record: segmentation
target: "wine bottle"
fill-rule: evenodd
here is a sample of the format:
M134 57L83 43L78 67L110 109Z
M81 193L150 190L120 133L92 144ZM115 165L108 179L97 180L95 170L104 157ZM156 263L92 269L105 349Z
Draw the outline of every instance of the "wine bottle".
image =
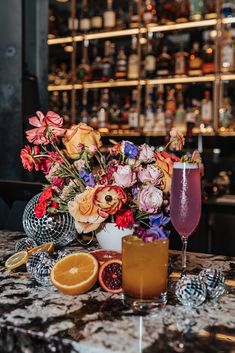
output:
M127 75L127 61L125 51L123 47L121 47L118 53L116 63L115 78L120 79L126 79Z
M99 4L95 4L94 10L91 19L91 25L92 31L97 32L101 31L103 27L103 18L100 10L100 6L97 5Z
M113 9L113 0L107 0L107 5L106 9L103 14L103 18L104 28L106 30L111 30L115 28L116 24L116 15L114 10Z
M156 58L153 52L153 50L152 43L150 39L148 39L147 46L147 51L144 60L144 67L145 77L148 78L154 78L156 75Z
M113 67L114 63L112 59L111 50L111 42L109 41L105 41L104 46L104 56L102 62L102 81L107 81L111 79L113 74Z
M181 42L180 49L175 55L175 75L178 76L186 75L187 71L187 60L188 53L184 51L183 45Z
M81 13L79 23L79 30L84 33L89 32L91 28L91 22L89 14L88 5L88 0L83 0L82 3Z
M235 54L234 41L232 38L231 30L229 29L228 28L225 32L225 38L222 43L221 54L221 71L225 73L230 72L234 72L235 70L235 60L234 56Z
M137 108L138 90L136 89L135 88L132 92L132 100L130 110L128 116L128 121L130 130L131 129L137 129L138 127L138 112Z
M157 16L156 11L153 0L145 0L144 8L142 16L143 23L146 25L152 25L156 24L156 22Z
M158 57L156 63L156 74L159 76L168 76L171 72L171 57L168 53L168 49L166 45L164 45L162 51L162 52Z
M212 19L217 17L216 8L216 0L206 0L205 3L205 19Z
M206 90L204 93L204 99L202 100L201 109L201 121L205 128L206 127L211 126L211 124L213 116L212 103L211 98L211 94L209 90Z
M202 73L202 63L203 63L200 51L199 50L199 44L198 42L194 42L193 45L193 47L190 53L189 58L189 69L188 74L194 76L203 74Z
M137 38L138 37L134 36L132 38L132 51L128 58L128 79L138 79L139 77L139 59L137 51Z
M138 9L138 5L136 0L132 0L130 3L129 10L129 27L132 28L137 28L139 25L139 18Z
M178 0L176 3L176 23L183 23L189 21L190 11L190 7L189 0Z

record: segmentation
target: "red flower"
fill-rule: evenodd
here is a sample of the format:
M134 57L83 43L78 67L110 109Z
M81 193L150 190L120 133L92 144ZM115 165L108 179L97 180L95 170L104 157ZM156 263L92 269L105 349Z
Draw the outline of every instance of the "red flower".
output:
M61 189L64 183L64 179L59 177L52 177L52 180L53 186L58 187L60 189Z
M46 175L49 172L52 166L55 162L62 163L63 161L63 160L58 153L59 152L49 152L47 158L43 158L41 161L40 166L40 170L44 172Z
M39 198L38 199L38 203L48 202L53 196L53 191L51 186L43 190Z
M119 212L116 218L115 222L119 229L120 228L131 228L134 224L134 215L132 210L131 209L127 209L125 210L121 210L123 211Z
M53 201L52 200L50 207L54 208L55 209L59 209L59 204L57 202Z
M47 203L46 201L44 202L40 202L35 206L34 211L34 215L35 213L36 218L40 218L44 216L46 214L47 208Z
M116 214L127 201L127 196L123 189L121 187L114 185L108 185L104 186L101 186L97 188L94 194L93 199L94 203L98 208L98 212L103 218L105 213L107 215Z
M29 123L36 128L26 131L27 138L29 142L39 145L37 144L47 145L50 141L48 135L50 133L55 141L58 138L56 137L63 136L66 130L62 128L63 123L63 119L57 114L51 111L47 112L46 117L42 112L38 111L36 112L37 116L29 118Z
M21 161L22 159L23 168L29 170L27 171L32 171L33 167L35 167L35 170L38 171L40 167L40 158L35 157L35 155L37 155L40 153L38 145L31 148L29 145L24 145L26 146L22 149L21 150L20 155Z

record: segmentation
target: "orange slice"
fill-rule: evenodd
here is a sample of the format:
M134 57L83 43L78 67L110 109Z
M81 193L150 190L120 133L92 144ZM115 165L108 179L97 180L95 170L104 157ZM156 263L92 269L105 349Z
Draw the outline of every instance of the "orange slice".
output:
M101 286L105 291L112 293L121 293L122 291L122 261L118 259L112 259L103 263L99 270L99 275L98 279Z
M105 262L111 259L117 259L121 260L122 258L122 256L120 252L115 251L111 250L97 249L98 250L91 251L90 254L92 255L96 258L100 265L101 265Z
M12 270L17 268L27 263L28 259L28 255L27 251L22 251L18 252L9 257L5 263L5 267L9 270Z
M34 247L28 250L28 255L30 256L35 253L43 251L46 251L50 253L48 254L53 254L54 248L54 244L51 242L47 243L45 243L40 245L36 247Z
M86 292L92 288L97 281L99 264L95 257L87 253L82 252L79 252L68 255L57 262L54 266L51 271L51 280L55 287L61 291L65 294L74 295L82 294Z

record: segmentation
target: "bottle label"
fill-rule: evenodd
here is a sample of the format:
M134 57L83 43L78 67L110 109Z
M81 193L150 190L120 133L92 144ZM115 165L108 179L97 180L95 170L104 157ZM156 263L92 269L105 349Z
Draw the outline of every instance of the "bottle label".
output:
M156 60L154 56L152 55L147 55L145 58L145 70L148 71L155 71L156 67Z
M80 20L80 30L82 31L86 31L90 30L91 26L91 23L89 18L83 18L81 19Z
M104 21L104 27L107 28L114 28L115 26L116 19L115 12L110 10L111 11L105 11L103 15Z
M68 23L69 30L77 30L78 28L78 19L76 18L69 18Z
M103 71L102 69L103 73L103 76L106 77L111 77L111 65L108 63L104 63L103 66Z
M138 126L138 113L136 112L130 112L128 116L129 126L131 128L137 128Z
M211 101L207 102L203 102L201 110L201 116L203 121L208 122L212 120L212 105Z
M133 79L134 79L138 78L139 74L138 60L138 56L134 54L135 55L131 55L129 56L128 67L128 78Z
M233 48L229 45L225 45L222 50L221 54L222 70L225 71L229 71L234 70L234 57Z
M196 57L192 60L190 60L189 65L190 69L200 69L202 65L202 59L198 57Z
M143 15L143 19L144 23L151 23L153 18L152 13L147 11L148 12L144 12Z
M175 67L175 73L178 74L185 74L185 59L183 55L181 56L176 56Z
M102 27L102 17L100 16L95 16L91 18L91 27L97 29L101 29Z

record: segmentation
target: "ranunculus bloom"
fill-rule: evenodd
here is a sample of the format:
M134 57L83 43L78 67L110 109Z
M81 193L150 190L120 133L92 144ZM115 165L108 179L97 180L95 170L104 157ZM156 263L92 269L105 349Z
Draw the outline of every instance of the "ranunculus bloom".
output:
M80 144L82 144L86 147L84 148L88 148L92 145L94 149L94 146L98 149L102 146L100 134L97 132L92 128L83 123L81 123L77 125L73 125L70 129L67 129L66 133L63 139L63 142L65 146L67 153L68 154L70 158L74 159L78 158L79 154L77 148Z
M127 210L123 210L117 214L117 216L115 222L119 229L120 228L131 228L134 224L135 220L134 219L133 211L130 209L125 209Z
M101 210L97 211L101 214L111 215L116 214L127 201L127 196L126 194L121 187L114 185L108 185L104 186L101 186L97 188L94 194L94 202L96 206Z
M96 190L95 188L87 187L83 193L76 195L73 201L68 201L68 208L69 212L75 220L75 226L79 234L80 233L88 233L96 230L105 219L106 217L101 216L98 212L98 206L94 202L94 194Z
M140 191L137 196L137 204L139 208L141 211L145 211L149 213L157 213L162 204L163 200L163 194L161 190L150 184L146 185L144 185Z
M41 159L40 168L40 170L44 172L47 175L54 163L59 162L57 163L62 163L63 161L62 157L57 153L59 152L48 152L48 156L46 159L45 157Z
M47 208L47 202L45 201L43 202L37 203L37 204L34 209L34 213L36 218L40 218L44 216L46 214Z
M129 165L125 165L123 166L119 165L116 171L116 172L113 173L113 178L116 184L123 187L129 187L135 184L137 180L136 177L136 173L132 171L131 167Z
M66 130L62 128L63 124L63 119L57 114L51 111L47 111L46 117L42 112L38 111L36 112L37 116L29 118L29 123L36 128L26 131L26 136L29 142L36 144L40 144L45 145L49 143L50 142L49 137L49 133L55 141L56 139L57 141L57 137L60 137L64 135L65 131Z
M32 170L34 166L36 171L38 171L40 169L40 165L41 161L40 158L35 158L35 155L39 154L39 147L37 146L32 147L32 150L29 145L25 145L25 146L22 150L21 148L20 157L22 161L23 168L29 170L27 171L32 171Z
M139 168L138 174L139 180L143 183L150 183L153 185L157 185L161 182L163 174L162 174L161 170L153 165L150 164L145 168L141 166Z
M170 145L171 149L178 151L181 150L184 144L185 140L183 135L181 131L176 128L172 128L170 132Z
M156 162L156 166L162 170L164 176L163 181L163 189L165 192L169 192L171 188L171 182L172 178L173 166L174 162L180 161L179 160L179 158L175 156L164 151L160 152L156 152L155 154Z
M146 144L144 144L140 146L139 160L142 160L140 161L147 163L152 162L156 159L154 158L154 154L153 150Z

